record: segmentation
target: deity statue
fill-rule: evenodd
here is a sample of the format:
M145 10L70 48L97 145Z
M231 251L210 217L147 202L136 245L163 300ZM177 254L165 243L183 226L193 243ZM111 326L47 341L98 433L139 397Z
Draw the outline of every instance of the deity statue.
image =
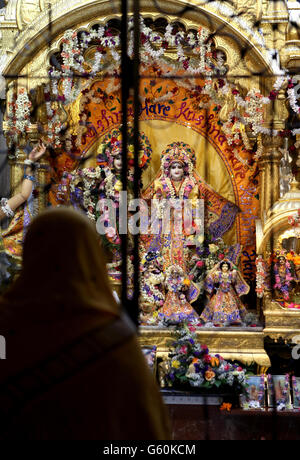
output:
M200 318L205 323L212 323L215 325L237 325L242 323L247 313L246 309L240 299L240 296L248 294L250 288L238 270L234 269L232 262L226 259L219 263L218 263L208 275L205 281L205 287L209 297L209 301Z
M108 266L108 275L112 282L117 284L121 284L121 267L122 263L121 254L121 239L119 231L120 199L120 193L123 189L122 178L122 137L120 129L114 129L104 137L98 150L97 161L97 166L93 168L78 169L70 175L70 198L71 204L75 207L79 207L85 211L88 217L96 223L97 230L100 235L102 244L107 250L111 260ZM133 197L134 161L133 131L129 128L128 137L127 200L130 201ZM143 132L140 132L139 139L140 144L139 159L139 165L142 170L146 169L149 163L152 151L149 141ZM133 243L129 232L128 251L128 256L130 257ZM130 265L131 267L131 259L129 258Z
M150 252L145 255L142 260L141 267L142 276L141 277L141 307L140 320L142 324L157 324L159 321L158 313L164 304L165 298L165 276L163 272L163 262L159 254Z
M277 300L290 301L294 292L294 289L298 280L296 274L295 267L292 261L287 260L283 251L281 251L278 257L273 266L273 287L275 290L275 296Z
M199 289L189 277L189 248L197 246L198 240L202 242L204 229L212 241L217 240L231 227L239 210L236 206L219 195L196 174L195 167L196 159L194 149L182 142L176 142L169 145L161 156L161 167L155 180L142 195L145 200L153 200L155 212L154 221L158 224L155 231L147 241L149 251L159 253L163 260L163 270L166 275L166 297L164 305L160 311L166 319L180 319L184 316L189 319L198 317L192 306L199 296ZM199 203L201 199L204 204L204 211L203 216L199 215ZM188 203L188 207L183 205Z

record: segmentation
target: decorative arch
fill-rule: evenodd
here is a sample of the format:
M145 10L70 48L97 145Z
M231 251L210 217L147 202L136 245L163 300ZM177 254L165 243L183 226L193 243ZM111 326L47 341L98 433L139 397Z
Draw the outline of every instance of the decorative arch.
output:
M48 80L49 61L52 55L60 51L66 29L77 32L89 30L99 22L105 23L115 18L120 18L120 12L113 8L114 3L107 0L73 1L71 9L67 3L62 1L53 4L51 15L51 27L49 27L49 10L43 10L30 25L19 36L13 53L9 60L4 72L9 82L8 100L17 88L25 88L28 93L35 91L33 104L37 106L42 101L41 111L45 112L38 117L48 117L45 108L48 102L43 88ZM141 0L141 9L143 17L152 19L154 21L163 18L169 23L180 21L187 30L197 30L201 27L206 28L211 34L221 29L221 33L214 36L215 47L226 54L227 78L230 83L233 71L243 77L248 71L239 57L239 46L251 49L248 58L249 67L253 70L271 75L273 70L261 37L249 30L242 24L228 24L225 13L215 11L208 6L194 5L194 10L187 10L185 16L178 19L174 13L179 8L183 8L192 2L167 0L163 6L166 13L157 12L153 3ZM251 156L248 149L242 148L242 143L234 149L228 144L224 134L223 138L219 138L217 144L210 139L210 144L215 144L217 153L225 160L229 180L233 185L235 201L241 208L244 217L239 217L238 228L239 237L238 241L246 247L244 257L244 275L252 276L255 257L254 225L255 217L250 208L256 212L258 208L257 185L251 185L257 170L257 165L250 164ZM65 123L75 113L78 120L86 104L85 97L79 97L67 106L58 103L56 107L50 107L57 123ZM55 165L56 175L54 180L59 188L64 171L74 167L84 150L78 145L78 150L71 159L66 157L65 152L59 151ZM222 112L216 102L210 102L206 108L216 127L220 120L226 120L231 112L234 98L230 93L231 100L227 100L227 96L224 91ZM238 82L240 89L246 91L260 87L260 76L253 78L245 84L246 79L241 78ZM204 115L199 114L191 120L194 130L203 135L207 123ZM39 136L37 126L31 125L28 131L30 138L35 139ZM27 79L14 79L14 75L29 75ZM192 112L192 103L190 99L186 107ZM240 233L242 228L246 229L243 238ZM186 119L182 123L188 126L190 120ZM178 110L177 116L181 109L179 103ZM184 96L180 97L184 105ZM228 139L231 127L227 131ZM90 91L88 86L84 90ZM202 120L202 133L200 128Z
M56 41L67 29L77 27L86 23L93 22L95 17L102 18L120 16L120 12L110 0L75 0L71 6L63 0L51 4L51 10L44 8L16 39L14 48L4 71L4 75L19 75L29 61L35 58L40 51ZM211 5L200 5L198 1L174 0L165 0L163 4L164 15L170 19L177 18L176 12L186 10L184 14L184 21L191 21L192 23L206 26L214 32L220 30L218 46L222 47L227 54L228 60L233 59L236 54L237 47L231 43L234 53L230 52L227 42L234 39L236 45L239 44L244 48L252 49L249 55L249 63L255 68L261 68L269 75L273 73L272 66L263 38L252 30L245 21L232 20L229 24L225 13L230 11L230 5L215 10ZM146 0L141 0L140 4L141 12L145 14L163 15L157 9L154 3ZM49 18L52 22L49 28Z

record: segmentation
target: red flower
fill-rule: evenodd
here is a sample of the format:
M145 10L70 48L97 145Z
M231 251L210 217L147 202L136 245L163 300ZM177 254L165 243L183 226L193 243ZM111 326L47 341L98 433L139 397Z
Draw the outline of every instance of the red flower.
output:
M211 362L211 356L207 354L208 355L204 356L204 361L207 365L208 364Z
M147 39L146 35L143 33L141 33L141 43L144 44L146 43Z
M275 100L277 98L278 92L274 90L272 90L269 95L269 99L271 100Z
M235 90L232 90L232 94L235 95L236 95L240 94L238 90L237 89L233 89Z
M187 353L187 346L182 346L179 351L180 353L185 354Z
M225 256L222 252L222 254L219 254L218 258L221 260L225 258Z

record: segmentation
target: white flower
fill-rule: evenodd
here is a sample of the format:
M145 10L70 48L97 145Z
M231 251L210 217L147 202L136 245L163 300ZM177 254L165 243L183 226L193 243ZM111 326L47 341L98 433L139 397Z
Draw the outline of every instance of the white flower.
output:
M209 249L210 253L214 254L215 253L219 250L218 246L214 244L209 244Z

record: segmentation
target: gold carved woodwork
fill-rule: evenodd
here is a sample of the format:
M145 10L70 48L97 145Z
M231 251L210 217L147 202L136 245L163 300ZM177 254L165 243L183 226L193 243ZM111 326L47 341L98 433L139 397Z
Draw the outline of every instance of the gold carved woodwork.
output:
M260 202L261 206L261 214L268 211L272 206L280 197L280 162L283 154L279 150L282 145L283 139L279 136L264 136L262 138L264 149L264 153L260 161L261 179L261 198ZM264 217L262 214L262 219L264 222Z
M216 354L221 354L224 359L237 360L247 365L255 363L260 366L270 367L270 360L264 348L264 334L262 329L249 332L244 330L236 330L233 328L225 330L197 330L197 342L207 345L211 353ZM170 343L175 339L170 329L154 329L150 327L141 327L140 330L139 342L142 347L157 346L157 357L166 357L168 353Z

